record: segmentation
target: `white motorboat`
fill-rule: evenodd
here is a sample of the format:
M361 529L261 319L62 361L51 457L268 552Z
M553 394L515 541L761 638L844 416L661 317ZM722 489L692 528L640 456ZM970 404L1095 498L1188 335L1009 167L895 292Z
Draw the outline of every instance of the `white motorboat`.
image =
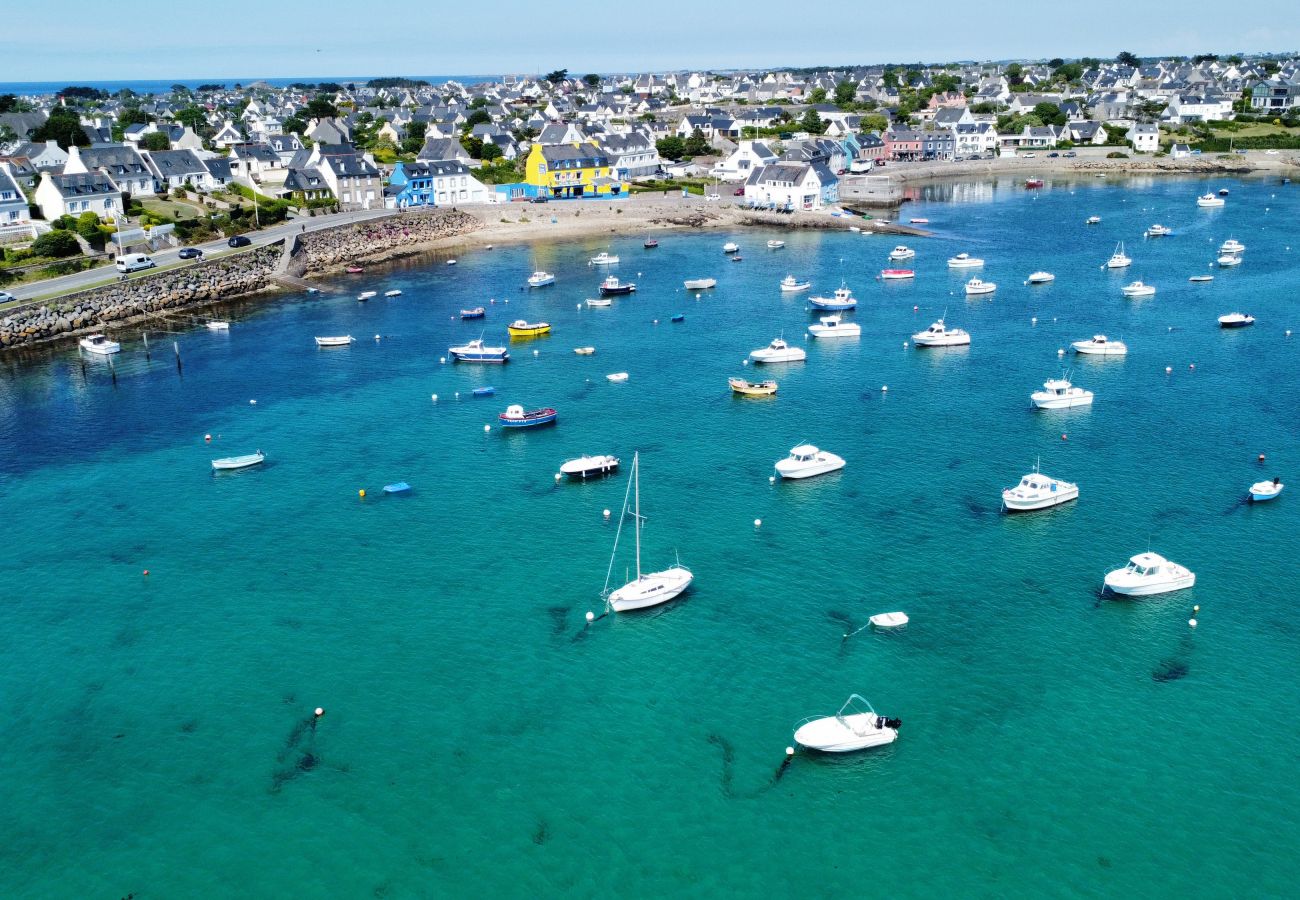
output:
M79 340L79 347L87 352L100 355L110 355L120 352L120 343L111 340L101 334L91 334Z
M567 460L560 467L560 473L570 478L583 479L602 476L612 473L618 469L620 461L617 457L610 455L589 455Z
M245 468L261 464L265 459L265 454L259 450L254 453L240 456L217 459L211 461L212 470L232 470Z
M1242 257L1236 253L1229 252L1221 254L1216 260L1217 265L1225 268L1230 267L1234 267L1242 263Z
M810 306L820 309L836 311L853 309L858 304L850 289L843 285L834 291L832 297L823 297L815 296L808 298Z
M1212 282L1214 280L1214 276L1210 275L1197 275L1189 277L1189 282L1198 283Z
M684 288L687 290L701 290L714 288L716 285L716 279L712 278L702 278L698 279L689 279L684 281Z
M539 270L532 273L527 280L529 287L541 287L555 283L555 275L551 273Z
M228 321L216 320L205 323L206 329L213 331L228 331L230 326Z
M783 292L798 292L808 289L811 285L811 281L801 281L791 274L789 274L780 282L780 290Z
M908 616L903 612L899 611L876 614L869 617L869 622L876 630L897 630L903 628L908 624L909 620Z
M603 595L608 609L620 612L658 605L679 596L693 582L693 573L678 563L660 572L646 573L641 572L641 528L643 520L639 510L639 452L634 457L628 485L628 494L634 492L635 499L632 511L636 542L636 579L611 592L609 588L609 580L612 575L623 524L627 517L629 498L626 492L609 566Z
M965 291L966 295L971 296L990 294L996 291L997 286L996 283L986 282L978 278L972 278L965 286Z
M1111 257L1104 266L1110 269L1126 268L1132 264L1132 259L1126 255L1123 243L1119 242Z
M574 348L574 353L577 355L593 355L595 351L595 348L591 346L586 346L582 347Z
M1042 271L1037 271L1028 275L1027 283L1032 285L1049 283L1054 281L1056 276L1050 272Z
M585 302L589 308L607 308L612 306L613 302L612 298L608 297L602 297L600 298L587 298Z
M1270 481L1263 481L1255 483L1250 487L1249 495L1252 502L1262 502L1274 499L1280 494L1284 487L1279 478L1276 477Z
M606 376L607 380L613 383L619 383L626 382L629 378L629 374L626 372L621 372L617 373L611 373Z
M1003 507L1009 512L1029 511L1047 508L1077 499L1079 492L1078 485L1049 477L1040 473L1037 464L1034 471L1024 476L1017 485L1002 492Z
M968 253L963 252L956 255L955 257L949 258L947 264L949 268L969 268L980 267L984 265L984 259L971 257Z
M315 337L315 342L318 347L334 347L350 345L355 340L350 334L343 336L319 336Z
M1149 238L1153 237L1168 236L1173 234L1173 229L1158 223L1150 226L1143 234Z
M612 255L607 252L602 251L595 256L589 259L589 264L594 266L618 264L620 260L618 256Z
M393 289L385 292L383 296L387 298L391 298L399 296L402 294L402 291L398 289Z
M1089 225L1093 225L1098 224L1102 221L1100 216L1094 215L1087 218L1085 224Z
M750 358L757 363L779 363L801 361L806 360L806 353L802 348L789 346L782 338L776 338L767 347L754 350L750 354Z
M357 299L359 301L365 301L377 296L377 291L371 290L365 291L358 294Z
M821 317L819 324L810 325L807 331L815 337L821 339L832 338L856 338L860 336L861 328L856 322L844 322L839 314L832 315Z
M1221 328L1237 328L1246 327L1254 324L1255 322L1253 315L1238 312L1234 312L1218 317L1218 322Z
M1108 572L1104 579L1104 587L1117 594L1132 596L1146 596L1189 588L1195 584L1195 574L1181 565L1165 559L1158 554L1149 551L1133 556L1126 567Z
M729 241L724 244L723 249L724 254L733 254L739 252L739 246L735 242Z
M1196 203L1198 207L1205 208L1212 208L1223 207L1226 201L1223 198L1212 193L1208 193L1198 197Z
M767 240L767 248L771 250L781 249L785 247L785 242L782 240L774 240Z
M1103 334L1096 334L1091 339L1075 341L1071 345L1072 349L1078 354L1099 355L1110 355L1119 356L1127 354L1127 347L1122 341L1110 340Z
M1156 292L1156 287L1147 284L1140 280L1137 280L1121 288L1123 295L1130 298L1136 298L1153 296Z
M796 743L808 749L824 752L847 752L886 745L897 740L901 720L877 715L866 699L857 694L852 694L836 714L828 717L809 717L798 724L793 736Z
M1241 253L1246 250L1246 246L1234 238L1231 238L1222 243L1219 249L1219 253Z
M470 340L467 344L448 348L449 355L457 362L473 362L495 364L503 364L509 360L509 350L505 347L494 347L485 345L483 338Z
M940 318L924 331L912 335L913 344L918 347L935 347L966 346L971 343L970 335L963 329L947 329L944 318Z
M1046 380L1042 390L1032 393L1030 399L1034 406L1040 409L1061 409L1091 405L1094 398L1093 393L1074 386L1065 378Z
M788 456L774 464L777 474L786 479L802 479L839 470L845 466L845 460L838 455L824 451L811 444L802 444L793 448Z
M890 252L888 258L892 261L896 261L915 258L916 254L914 250L904 245L898 245Z

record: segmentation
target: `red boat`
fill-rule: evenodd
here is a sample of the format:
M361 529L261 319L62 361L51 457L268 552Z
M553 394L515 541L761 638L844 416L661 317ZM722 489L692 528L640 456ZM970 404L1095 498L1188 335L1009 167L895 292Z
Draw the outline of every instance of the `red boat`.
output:
M891 269L883 269L879 277L883 280L898 280L911 279L915 277L915 270L907 269Z
M1024 186L1028 189L1040 188L1044 186L1044 179L1034 178L1032 179L1027 179Z
M356 266L348 266L345 271L350 274L360 274L364 271L362 267Z

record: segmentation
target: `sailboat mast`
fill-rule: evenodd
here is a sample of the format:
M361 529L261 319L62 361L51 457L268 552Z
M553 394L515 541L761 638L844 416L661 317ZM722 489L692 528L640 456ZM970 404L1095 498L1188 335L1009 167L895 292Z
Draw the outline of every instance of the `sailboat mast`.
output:
M640 541L641 519L639 511L639 453L634 454L633 472L635 484L635 505L634 514L636 538L636 560L637 578L639 582L641 577L640 556Z

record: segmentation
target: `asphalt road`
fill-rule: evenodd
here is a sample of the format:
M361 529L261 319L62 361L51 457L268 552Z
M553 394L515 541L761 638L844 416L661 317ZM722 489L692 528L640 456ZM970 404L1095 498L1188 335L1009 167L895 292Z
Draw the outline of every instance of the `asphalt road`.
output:
M351 211L305 219L294 219L260 231L247 233L254 247L274 243L294 233L302 232L304 224L308 232L366 220L386 217L396 214L394 209ZM117 277L116 270L110 266L102 266L90 270L21 285L10 291L21 302L70 293L98 285ZM180 261L178 254L180 248L170 248L149 255L160 268L180 263L182 267L199 263L203 260ZM205 258L212 259L224 254L236 252L224 238L196 246L203 251ZM130 274L130 281L158 274L158 269L149 269Z

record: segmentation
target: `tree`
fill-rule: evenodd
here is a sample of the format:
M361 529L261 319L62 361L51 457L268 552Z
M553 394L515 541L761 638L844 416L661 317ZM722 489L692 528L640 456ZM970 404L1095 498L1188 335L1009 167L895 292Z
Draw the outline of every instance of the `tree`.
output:
M1009 84L1013 86L1021 84L1024 80L1022 67L1017 63L1010 63L1003 72Z
M417 154L423 147L427 131L427 122L421 121L411 121L406 128L406 133L401 145L402 151L409 154Z
M81 147L89 146L91 142L82 128L76 112L63 106L56 106L51 111L48 120L32 132L31 141L36 142L54 140L65 150L74 145Z
M1032 114L1038 117L1044 124L1061 125L1065 125L1068 119L1065 113L1061 111L1055 103L1047 102L1043 102L1035 105L1033 109Z
M94 212L86 211L77 218L75 226L75 231L95 249L102 249L105 243L104 233L100 230L98 217Z
M81 254L80 245L73 234L65 230L52 230L36 238L31 245L31 250L35 255L52 258L62 258Z
M484 162L490 162L501 157L504 153L496 144L489 142L483 142L480 157Z
M338 109L329 99L323 96L317 96L308 103L305 110L308 117L318 119L333 118L338 116Z
M596 74L588 74L583 76L583 82L590 87L593 88L597 87L601 81L600 75Z
M463 127L467 131L471 130L476 124L486 124L491 123L491 116L486 110L478 109L470 112Z
M685 143L680 137L674 136L670 136L656 140L656 147L661 157L674 161L682 159L686 154L685 147Z
M0 114L11 112L15 110L18 102L15 94L0 94Z
M812 104L820 104L826 102L827 94L824 88L818 87L811 92L808 98L808 102Z
M144 135L141 141L141 145L144 149L152 151L165 151L170 149L170 142L166 134L162 132L154 132Z
M7 144L13 143L18 141L18 136L11 126L6 123L0 123L0 146Z
M188 127L197 132L207 126L207 115L203 109L192 104L174 113L174 119L177 123Z
M295 114L285 119L282 124L282 127L285 132L301 135L307 128L306 122Z
M809 108L799 120L799 126L802 130L812 134L822 134L825 130L825 124L815 109Z
M155 117L145 112L139 106L133 105L124 107L119 113L116 120L118 124L123 127L135 124L146 124L155 120Z
M712 150L711 146L701 130L697 127L693 131L691 135L684 143L684 155L690 157L706 155Z
M173 94L188 94L189 90L185 85L178 83L171 85L170 92Z
M1137 67L1141 66L1141 59L1133 53L1129 51L1121 51L1115 58L1117 63L1128 66Z
M548 73L544 76L545 80L553 84L557 84L568 79L568 69L558 69Z
M1065 64L1064 59L1060 58L1052 58L1048 63L1048 67L1052 69L1058 69Z
M885 131L888 127L888 120L884 115L878 114L873 114L862 117L861 122L861 126L864 131L881 132Z
M1055 68L1053 72L1053 79L1068 82L1076 82L1082 77L1083 71L1082 65L1078 63L1068 63Z
M856 96L857 88L856 84L847 80L837 83L834 94L834 103L841 108L848 108L854 103Z

